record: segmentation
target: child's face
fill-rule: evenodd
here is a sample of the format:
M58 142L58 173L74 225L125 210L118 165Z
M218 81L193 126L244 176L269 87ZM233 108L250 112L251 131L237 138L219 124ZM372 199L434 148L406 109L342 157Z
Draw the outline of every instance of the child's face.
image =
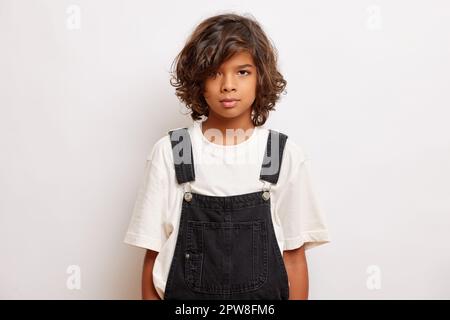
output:
M222 63L216 74L209 77L205 80L205 89L204 96L209 108L209 117L217 115L226 118L234 118L247 117L250 121L251 107L256 97L257 70L252 57L250 53L246 52L235 53L229 60ZM226 103L220 101L227 98L238 99L234 106L228 108Z

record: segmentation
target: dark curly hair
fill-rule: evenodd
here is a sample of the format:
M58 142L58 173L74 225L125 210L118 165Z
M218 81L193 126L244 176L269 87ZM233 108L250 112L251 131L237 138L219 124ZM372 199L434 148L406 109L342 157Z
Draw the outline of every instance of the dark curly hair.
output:
M172 64L170 84L176 88L176 96L185 104L187 108L192 110L191 115L192 119L196 120L209 115L209 108L203 95L205 79L219 68L221 64L236 53L246 51L251 54L256 65L258 76L255 101L252 105L252 121L255 126L263 125L266 121L270 111L275 110L275 104L279 99L280 95L285 89L287 83L277 68L277 50L271 43L258 22L253 18L232 13L227 13L210 17L201 22L195 29L182 50L176 57ZM176 63L175 71L173 67Z

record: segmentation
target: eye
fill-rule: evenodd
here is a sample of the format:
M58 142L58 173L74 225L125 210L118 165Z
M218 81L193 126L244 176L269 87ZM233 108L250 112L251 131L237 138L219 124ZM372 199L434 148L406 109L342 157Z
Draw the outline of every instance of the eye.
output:
M245 70L241 70L238 72L246 72L249 76L250 72L246 70Z
M217 76L218 71L212 71L209 75L209 77L214 78Z
M240 70L238 71L239 75L243 75L244 76L249 75L252 73L246 70ZM219 74L220 74L220 71L214 71L209 74L209 77L214 78ZM242 74L243 73L245 74Z

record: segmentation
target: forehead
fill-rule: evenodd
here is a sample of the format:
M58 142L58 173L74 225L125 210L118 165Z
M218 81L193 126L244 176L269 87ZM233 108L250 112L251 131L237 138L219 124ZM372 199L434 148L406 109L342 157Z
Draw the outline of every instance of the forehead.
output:
M254 63L252 55L248 52L246 51L242 51L244 52L239 52L235 54L230 58L222 63L221 66L223 68L233 68L244 65L249 64L253 66L254 66Z

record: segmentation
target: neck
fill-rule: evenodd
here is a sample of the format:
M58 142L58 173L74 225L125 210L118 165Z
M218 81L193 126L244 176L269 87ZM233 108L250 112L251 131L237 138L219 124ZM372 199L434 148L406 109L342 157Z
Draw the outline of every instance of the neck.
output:
M229 119L217 118L210 115L206 120L202 122L202 131L206 138L212 142L216 142L217 144L228 145L234 145L242 142L248 139L253 133L255 127L252 122L250 118L242 119ZM217 139L218 131L220 132L222 139ZM208 132L206 132L210 129L214 129Z

